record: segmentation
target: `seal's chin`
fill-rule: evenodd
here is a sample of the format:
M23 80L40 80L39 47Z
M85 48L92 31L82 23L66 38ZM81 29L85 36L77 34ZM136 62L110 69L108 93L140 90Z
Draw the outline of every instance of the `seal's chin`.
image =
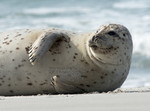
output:
M93 47L89 48L89 51L88 49L89 53L88 51L89 55L91 59L96 65L101 66L101 64L114 65L118 66L119 65L121 64L115 63L114 61L110 61L115 59L110 59L112 58L108 55L109 53L110 52L105 50L107 49L101 48L103 49L94 50L91 48Z

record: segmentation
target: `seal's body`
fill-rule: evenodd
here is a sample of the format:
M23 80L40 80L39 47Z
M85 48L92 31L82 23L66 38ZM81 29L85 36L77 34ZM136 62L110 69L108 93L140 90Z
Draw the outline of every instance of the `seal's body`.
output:
M0 33L0 95L26 95L33 94L56 93L78 93L98 91L100 92L109 91L113 90L121 86L128 74L130 66L132 50L132 40L129 32L124 26L116 24L110 24L101 27L98 31L90 33L81 34L52 28L48 29L30 30L29 29L12 31Z

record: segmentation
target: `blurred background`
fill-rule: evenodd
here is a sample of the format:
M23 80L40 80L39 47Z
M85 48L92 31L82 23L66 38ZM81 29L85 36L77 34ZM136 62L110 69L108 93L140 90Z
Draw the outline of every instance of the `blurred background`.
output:
M125 25L130 31L132 35L133 39L134 46L132 62L131 69L128 77L122 87L137 87L150 86L150 0L0 0L0 32L9 30L29 28L44 28L51 27L62 28L68 30L80 32L95 31L100 25L110 23L117 23Z

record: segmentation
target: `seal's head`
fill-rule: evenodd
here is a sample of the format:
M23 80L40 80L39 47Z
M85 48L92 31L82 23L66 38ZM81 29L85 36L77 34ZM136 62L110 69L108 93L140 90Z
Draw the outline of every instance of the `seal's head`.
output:
M132 51L132 39L130 33L127 28L122 25L116 24L107 24L109 25L104 25L99 28L90 38L88 42L89 49L91 54L95 59L104 63L112 64L116 65L120 64L124 64L127 60L130 62Z

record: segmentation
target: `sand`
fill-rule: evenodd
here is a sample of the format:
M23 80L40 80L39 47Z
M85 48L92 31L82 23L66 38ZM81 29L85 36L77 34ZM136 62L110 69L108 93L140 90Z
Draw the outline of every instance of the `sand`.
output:
M0 111L150 111L150 88L135 88L133 89L119 89L113 92L103 93L96 93L84 94L64 95L43 95L25 96L20 96L6 97L0 96Z

